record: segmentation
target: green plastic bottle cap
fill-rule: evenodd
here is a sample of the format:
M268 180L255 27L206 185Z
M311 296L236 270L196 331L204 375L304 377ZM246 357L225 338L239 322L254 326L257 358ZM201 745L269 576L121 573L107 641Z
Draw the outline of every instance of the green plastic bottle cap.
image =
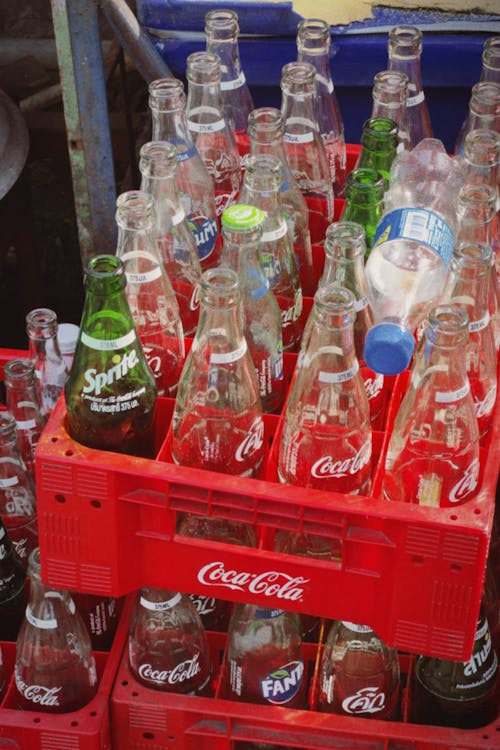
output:
M222 214L222 225L230 230L237 231L246 231L258 227L264 221L264 212L258 208L250 205L240 204L235 204L225 209Z

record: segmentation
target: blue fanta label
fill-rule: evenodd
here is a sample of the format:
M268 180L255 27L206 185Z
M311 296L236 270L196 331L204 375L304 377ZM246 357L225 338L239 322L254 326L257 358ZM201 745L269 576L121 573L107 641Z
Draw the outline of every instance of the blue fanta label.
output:
M194 235L200 260L204 260L210 256L214 249L218 232L216 220L203 216L196 216L190 215L188 219L189 226Z
M380 221L377 227L374 239L373 247L388 241L392 241L400 239L414 241L425 245L434 251L442 260L446 267L448 267L452 256L454 245L454 237L452 229L440 215L430 210L422 208L401 208L388 212Z
M271 673L264 679L260 680L260 685L262 697L271 703L276 704L284 704L293 699L300 689L304 670L304 665L302 661L297 660L289 663Z

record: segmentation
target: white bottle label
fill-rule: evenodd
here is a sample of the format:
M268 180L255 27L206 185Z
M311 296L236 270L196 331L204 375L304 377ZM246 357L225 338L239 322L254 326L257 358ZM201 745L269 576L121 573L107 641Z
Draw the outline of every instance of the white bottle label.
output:
M234 90L239 88L245 84L246 80L244 73L241 71L237 78L230 80L225 81L221 81L220 86L221 91Z
M272 242L280 239L287 234L288 229L286 221L282 220L284 221L276 229L269 231L263 232L261 238L261 242Z
M488 325L490 321L490 317L489 312L485 312L487 313L480 319L475 321L470 321L469 325L469 329L470 333L476 333L480 331L485 329Z
M234 350L228 352L220 353L210 353L210 364L229 364L234 362L238 360L243 357L247 350L247 343L245 339L244 339L238 348Z
M148 600L142 596L140 598L140 605L144 608L150 611L167 611L171 609L175 606L180 602L182 597L180 593L176 593L170 600L157 602L153 602Z
M343 383L348 381L352 379L358 373L359 369L359 362L357 361L352 367L345 371L339 372L330 372L320 371L318 377L319 382L330 383L334 384Z
M89 335L83 331L81 334L81 340L84 345L96 351L116 351L125 348L131 344L136 340L136 333L134 328L126 334L116 339L99 339Z
M27 605L25 614L27 621L33 626L40 629L44 630L48 630L55 629L58 627L57 619L53 618L41 619L33 615L32 611L29 605Z
M443 404L456 402L464 398L470 391L470 385L469 380L459 389L452 391L440 391L436 392L435 397L435 401L438 403L443 403Z
M372 632L372 627L364 625L350 622L351 621L342 621L342 624L352 631L354 632L366 634Z
M225 122L222 118L218 120L213 122L207 123L202 123L196 122L192 120L188 120L188 126L190 131L200 134L213 133L221 131L225 128Z

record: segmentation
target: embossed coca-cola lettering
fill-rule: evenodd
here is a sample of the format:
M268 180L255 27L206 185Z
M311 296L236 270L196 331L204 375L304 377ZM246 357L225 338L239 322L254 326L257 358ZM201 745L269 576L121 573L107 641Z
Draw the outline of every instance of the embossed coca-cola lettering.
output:
M325 456L317 460L311 468L311 475L317 478L323 478L328 477L333 478L337 478L355 474L369 462L371 457L371 439L366 441L355 455L341 459L334 460L332 456Z
M475 407L476 415L478 419L482 417L487 416L491 413L494 407L496 398L496 383L488 391L484 397L482 401L475 401Z
M19 558L23 559L27 559L28 549L28 542L27 538L17 539L18 540L13 539L11 540L15 550Z
M373 377L366 377L364 380L365 389L369 400L376 398L381 392L383 387L383 376L375 373Z
M223 562L218 561L207 564L199 570L197 577L200 583L210 586L217 585L235 590L246 591L253 594L262 594L267 597L273 597L293 601L299 601L303 600L303 586L311 580L300 576L294 577L279 571L267 571L259 574L232 570L225 570Z
M236 460L240 462L244 461L248 457L262 448L263 444L264 430L264 424L262 418L258 417L254 421L250 427L247 434L238 447L235 454Z
M141 665L138 670L139 674L143 679L166 683L173 685L187 681L196 676L201 670L201 666L199 662L200 653L196 653L192 658L178 664L171 670L162 670L154 669L151 664L147 663Z
M379 691L379 687L367 687L360 689L353 695L343 700L342 704L342 708L346 713L353 714L368 713L373 714L379 712L385 708L385 694Z
M465 471L463 475L450 491L449 498L450 503L458 503L465 499L468 495L474 491L478 483L480 463L476 457Z

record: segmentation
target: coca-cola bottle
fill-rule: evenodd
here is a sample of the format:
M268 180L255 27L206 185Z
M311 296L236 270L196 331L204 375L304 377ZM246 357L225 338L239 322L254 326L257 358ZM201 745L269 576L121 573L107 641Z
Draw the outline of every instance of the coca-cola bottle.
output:
M35 487L21 456L17 441L17 427L15 418L8 412L0 412L0 515L18 556L26 567L30 553L38 544L37 513Z
M216 265L219 260L218 228L214 186L212 179L194 143L189 130L185 111L186 99L182 82L172 77L154 80L149 85L149 105L152 115L152 141L168 141L177 147L177 162L176 181L180 194L181 203L194 236L200 261L204 269Z
M214 631L227 632L229 621L233 606L231 601L224 600L199 594L190 594L190 598L196 610L199 615L203 626L206 631Z
M260 239L260 256L262 265L270 287L276 298L281 312L283 351L293 351L298 349L302 333L301 319L302 309L302 292L293 247L288 231L286 220L280 202L281 164L278 158L271 154L249 155L247 161L243 183L237 203L257 207L263 212L262 231Z
M0 641L15 640L24 617L26 572L25 568L15 552L7 531L0 516Z
M45 422L41 412L41 408L36 381L34 363L28 359L13 359L6 363L4 369L4 379L6 391L6 407L16 420L17 438L20 454L34 484L35 482L35 449L44 426Z
M29 312L26 317L26 329L29 341L29 356L34 362L39 391L43 418L48 419L55 405L64 386L68 373L65 363L60 351L57 335L58 324L56 312L47 308L37 308Z
M496 83L500 83L500 36L488 37L484 42L481 60L482 64L479 82L486 81ZM458 149L463 144L467 133L474 127L478 127L477 123L475 126L470 122L474 117L474 113L469 110L460 130L456 141Z
M116 220L118 227L117 257L123 262L127 281L125 292L145 358L154 376L158 395L171 397L175 392L185 356L183 332L179 308L172 286L160 259L154 240L153 198L142 191L127 191L119 196L116 202Z
M175 178L178 152L174 145L165 141L157 141L144 144L140 152L141 189L153 196L155 205L154 216L154 236L159 256L177 298L184 335L190 337L194 335L198 321L199 311L198 286L201 273L201 268L194 235L189 226L179 195Z
M235 607L229 626L227 647L223 669L224 681L223 693L226 698L254 703L279 705L289 708L307 708L307 677L304 660L299 614L278 609L270 609L254 605L239 603Z
M466 368L465 349L469 334L469 320L466 310L456 305L441 305L433 309L430 313L412 365L408 387L396 416L385 460L383 487L385 499L436 507L448 507L463 503L472 496L477 486L479 475L479 429Z
M108 597L92 594L76 592L71 592L71 596L82 619L89 633L92 647L95 651L109 651L113 642L114 635L118 624L118 601L113 597Z
M312 312L313 320L299 357L296 374L285 405L283 431L279 449L278 474L281 482L307 487L352 494L365 493L369 490L371 473L372 435L369 404L354 346L353 325L356 315L354 293L336 284L329 284L319 288L315 296Z
M97 679L96 666L88 632L68 592L56 590L42 583L41 577L39 548L30 554L28 571L30 580L30 595L25 617L17 639L15 670L15 683L18 707L24 709L60 713L78 710L87 704L94 696L97 690Z
M153 375L145 359L125 293L126 278L124 264L119 258L111 255L98 255L90 259L86 270L85 283L86 295L73 367L65 385L65 394L67 409L67 428L72 438L84 445L94 448L151 457L154 451L154 419L157 391Z
M396 122L398 127L398 141L397 152L404 150L411 150L406 101L407 103L408 76L404 73L396 70L383 70L375 74L373 83L372 94L373 104L370 118L387 118Z
M334 621L329 630L320 665L318 706L320 711L356 717L390 720L397 718L400 698L400 671L396 650L386 645L369 626L343 621Z
M465 138L470 130L481 129L492 130L496 132L500 132L500 81L481 80L472 86L469 104L469 112L463 127L459 133L455 146L455 153L462 154L463 150Z
M497 718L498 708L498 658L493 646L488 622L481 608L478 619L472 655L468 661L462 662L452 661L426 656L419 656L416 661L410 701L410 720L420 724L445 726L469 729L480 727L490 723Z
M130 624L129 637L129 661L131 672L137 680L147 687L164 691L194 695L210 695L212 691L212 662L207 637L199 616L193 604L187 595L175 592L147 587L141 589L138 593Z

